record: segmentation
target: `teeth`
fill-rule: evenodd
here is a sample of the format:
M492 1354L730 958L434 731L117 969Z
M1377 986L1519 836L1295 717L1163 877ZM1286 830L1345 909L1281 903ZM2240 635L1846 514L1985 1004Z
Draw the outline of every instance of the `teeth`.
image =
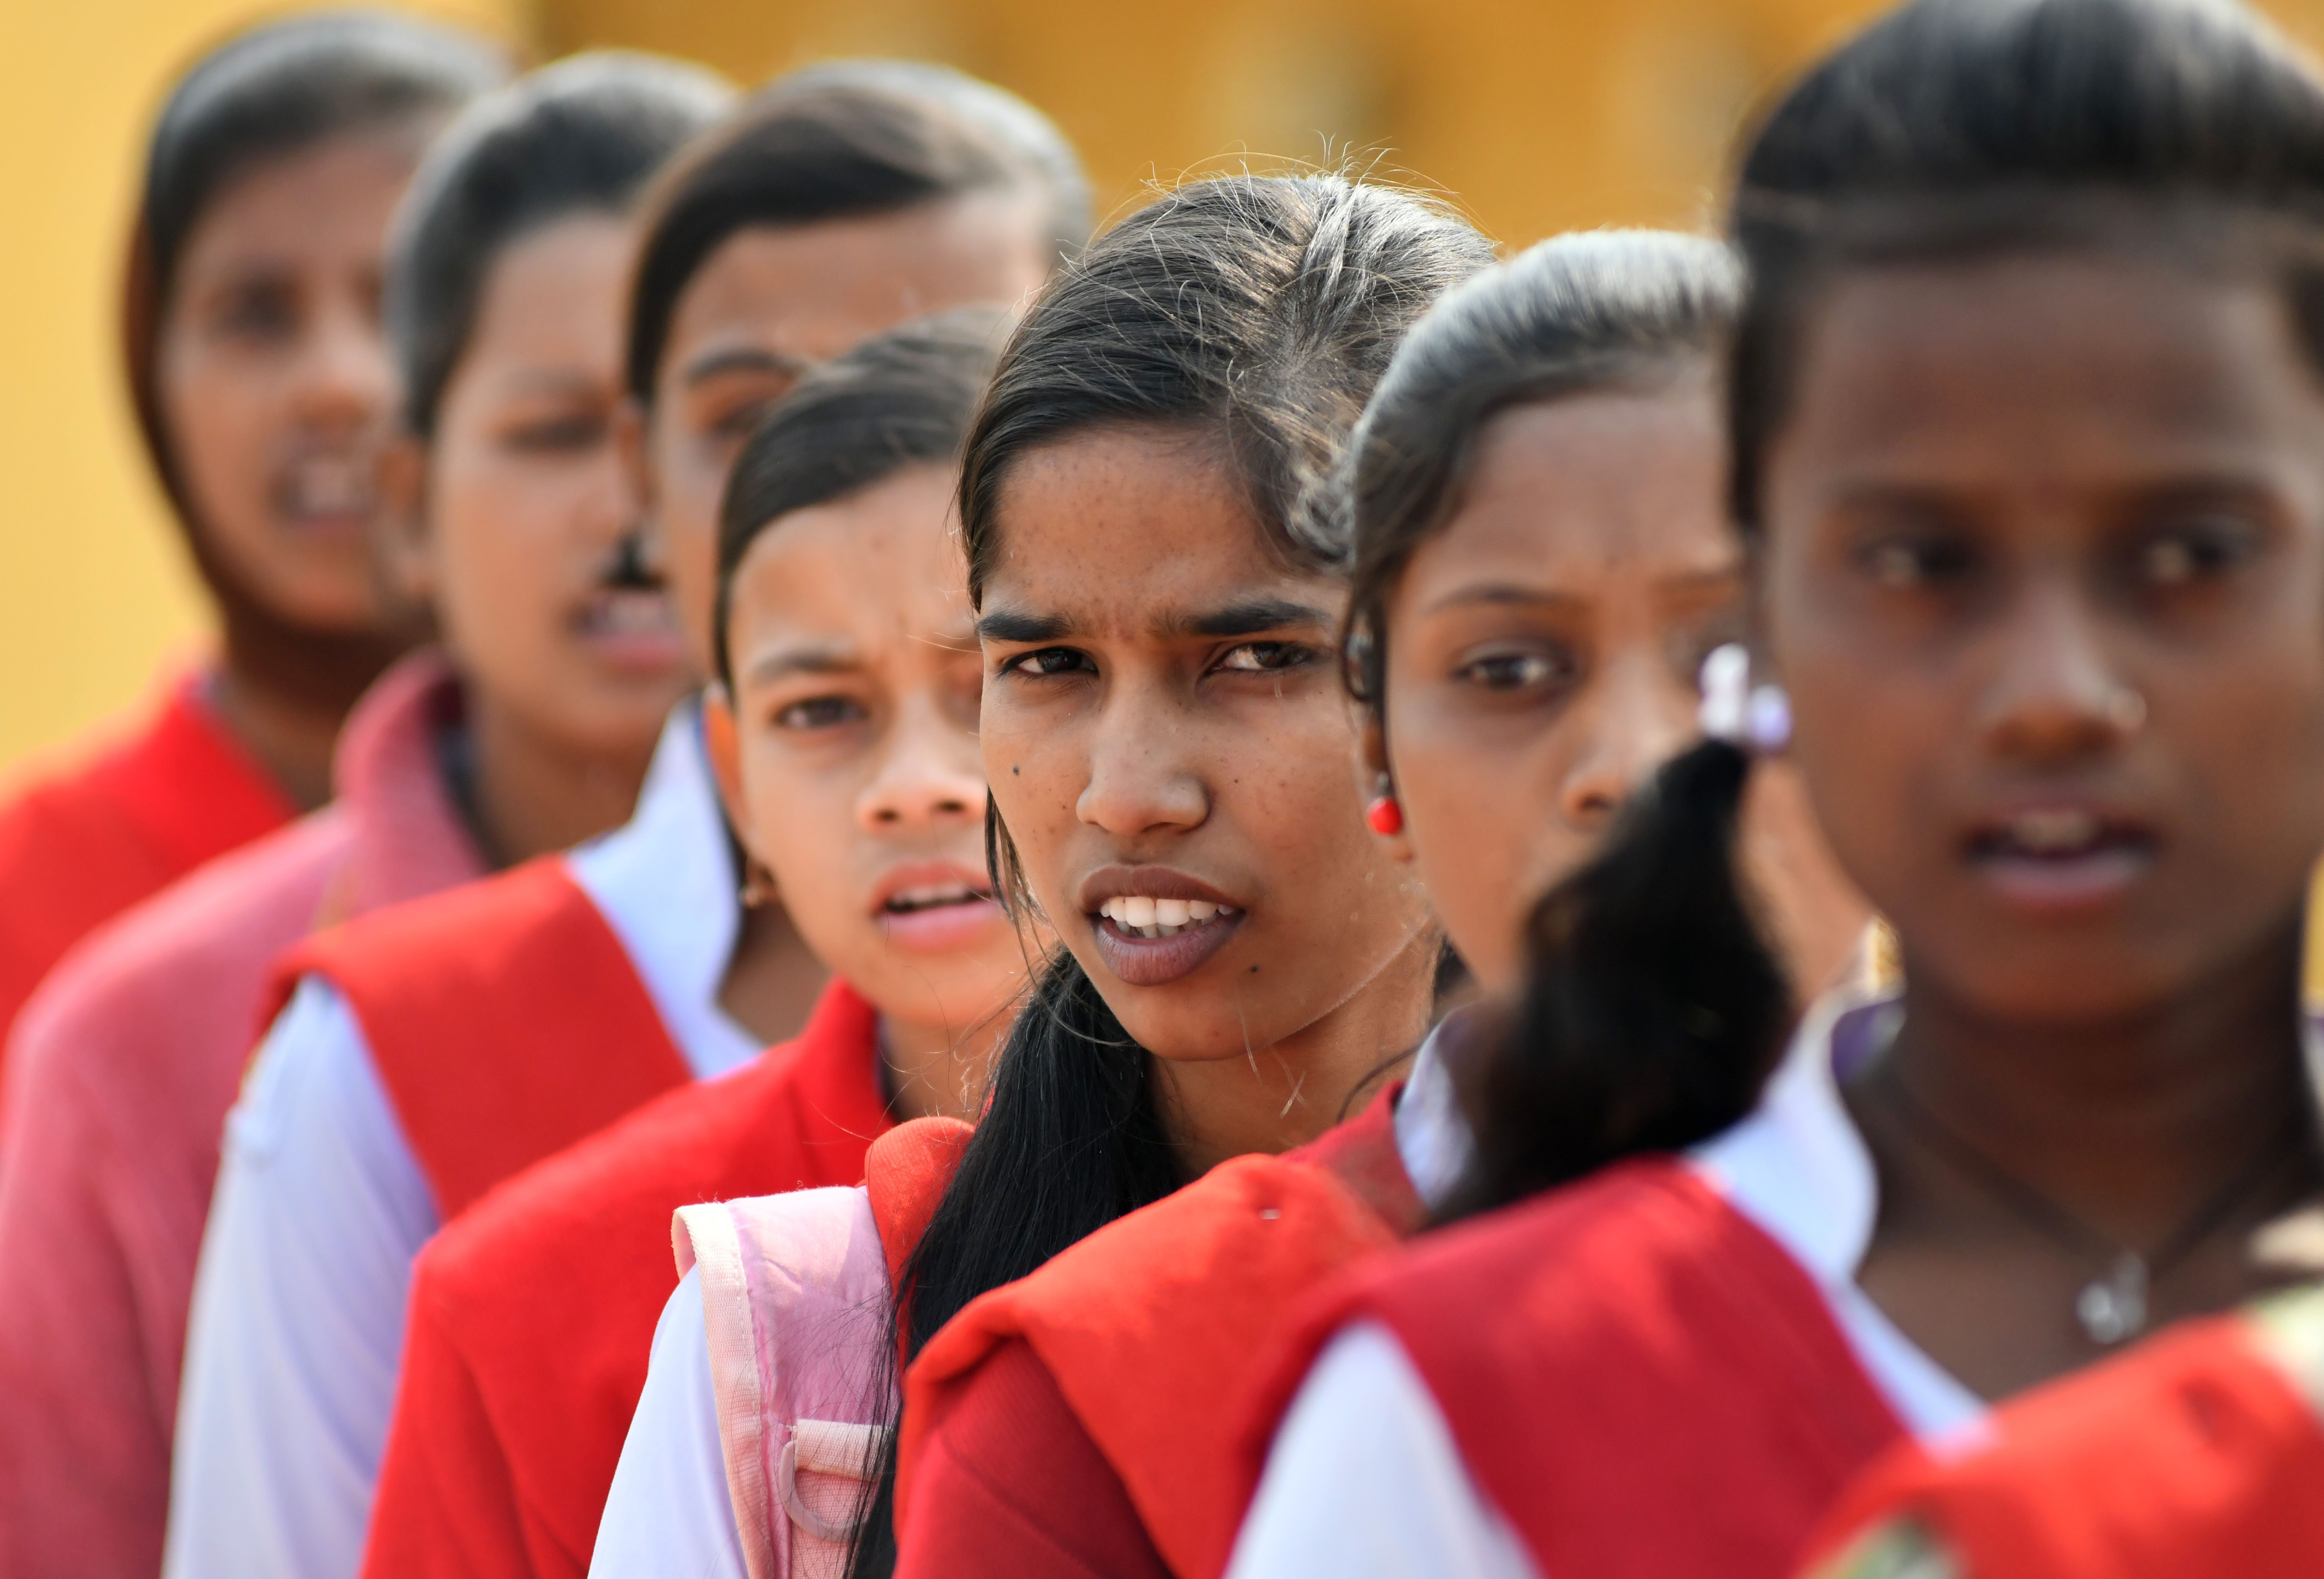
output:
M1102 902L1099 914L1113 921L1119 929L1148 938L1167 937L1234 912L1231 907L1210 901L1150 898L1146 896L1120 896Z
M619 592L602 596L592 607L592 620L596 628L617 634L659 634L674 630L674 616L668 598L659 593Z
M981 892L964 884L954 883L909 889L891 895L886 902L886 908L894 910L909 910L978 901L984 897Z
M297 466L287 479L286 495L292 511L303 514L348 514L364 512L371 505L367 480L355 465L340 460L310 460Z
M2080 849L2096 842L2100 828L2097 817L2089 812L2077 808L2022 813L2010 820L2009 834L2013 842L2028 851L2049 852Z

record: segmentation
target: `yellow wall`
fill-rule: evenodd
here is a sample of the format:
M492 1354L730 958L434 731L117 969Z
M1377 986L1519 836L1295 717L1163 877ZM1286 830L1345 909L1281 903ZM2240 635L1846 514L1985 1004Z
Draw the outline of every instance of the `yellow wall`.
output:
M1052 112L1084 147L1108 208L1133 200L1140 183L1249 153L1323 159L1351 152L1448 191L1503 241L1522 244L1560 228L1614 223L1695 224L1711 211L1727 144L1748 98L1878 2L1872 0L432 0L428 7L525 35L549 52L611 42L695 55L744 80L834 52L893 52L942 58L1008 85ZM199 631L200 605L133 438L117 376L111 319L118 252L139 142L169 70L202 40L258 8L245 0L0 0L0 181L9 224L0 252L0 766L135 697L161 653ZM2311 41L2324 36L2324 0L2282 0L2273 8Z

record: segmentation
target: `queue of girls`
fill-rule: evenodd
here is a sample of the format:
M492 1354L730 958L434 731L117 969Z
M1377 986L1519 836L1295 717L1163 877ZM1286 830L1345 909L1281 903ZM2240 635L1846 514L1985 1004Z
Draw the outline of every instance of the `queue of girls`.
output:
M1333 173L1192 180L1098 226L1074 152L1035 108L946 68L865 60L801 69L746 95L677 61L597 52L519 76L472 39L379 12L326 12L256 27L197 65L155 125L126 275L124 337L136 414L223 633L131 729L22 780L0 817L0 1574L187 1579L1421 1575L1994 1579L2324 1573L2324 1048L2301 999L2310 874L2324 854L2324 74L2233 0L1908 0L1813 64L1757 115L1737 155L1725 237L1601 230L1503 254L1441 200Z

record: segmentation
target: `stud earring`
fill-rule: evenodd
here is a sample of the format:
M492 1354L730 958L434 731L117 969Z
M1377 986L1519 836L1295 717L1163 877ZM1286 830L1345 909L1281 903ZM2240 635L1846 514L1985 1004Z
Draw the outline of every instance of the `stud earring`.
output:
M1365 820L1372 831L1384 836L1392 836L1403 831L1404 818L1388 775L1384 772L1378 777L1378 792L1366 808Z
M739 890L739 901L744 910L756 910L773 905L778 900L778 889L772 873L758 860L745 857L744 882Z

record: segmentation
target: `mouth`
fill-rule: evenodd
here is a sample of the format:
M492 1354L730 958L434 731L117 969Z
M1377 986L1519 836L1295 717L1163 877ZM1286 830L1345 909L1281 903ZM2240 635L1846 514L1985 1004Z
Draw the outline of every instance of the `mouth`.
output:
M1120 979L1131 985L1158 986L1189 975L1223 947L1246 919L1247 910L1177 873L1153 872L1116 873L1088 911L1099 955Z
M2145 875L2155 861L2157 842L2152 831L2126 819L2111 817L2086 807L2055 805L2027 808L1987 823L1972 833L1967 850L1970 866L2013 904L2039 911L2070 911L2114 900Z
M892 944L923 953L953 949L980 937L986 928L1005 919L987 882L960 870L930 871L922 867L892 873L873 910L874 921Z
M619 667L660 671L684 662L683 639L671 600L661 589L603 587L590 594L573 617L573 628L578 638Z
M307 531L360 529L369 522L376 508L376 494L370 457L344 453L314 453L293 460L278 474L272 494L276 512L292 526Z

